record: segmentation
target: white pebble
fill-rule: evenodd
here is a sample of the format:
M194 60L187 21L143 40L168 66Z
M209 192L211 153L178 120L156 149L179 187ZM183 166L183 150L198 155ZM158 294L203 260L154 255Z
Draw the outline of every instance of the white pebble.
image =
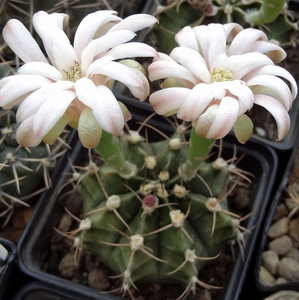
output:
M277 253L271 250L267 250L269 251L264 251L262 254L262 266L264 266L272 275L276 275L277 271L277 266L279 261L279 257L278 257Z
M292 241L290 237L286 235L284 235L275 239L269 243L269 250L273 250L274 251L279 255L283 255L287 253L292 247L293 245Z
M284 278L289 281L299 281L299 262L293 259L288 257L284 257L279 261L277 269L279 276Z

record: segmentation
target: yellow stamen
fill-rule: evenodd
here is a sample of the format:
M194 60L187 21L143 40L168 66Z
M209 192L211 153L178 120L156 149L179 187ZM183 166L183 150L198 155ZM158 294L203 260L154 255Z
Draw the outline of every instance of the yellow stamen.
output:
M70 68L68 71L63 70L65 74L65 79L69 81L75 82L81 78L82 78L81 66L80 66L79 62L75 62L75 63L74 67Z
M212 81L215 82L219 82L228 81L233 79L233 74L231 70L227 71L221 68L216 68L215 66L212 70L211 74L212 76Z

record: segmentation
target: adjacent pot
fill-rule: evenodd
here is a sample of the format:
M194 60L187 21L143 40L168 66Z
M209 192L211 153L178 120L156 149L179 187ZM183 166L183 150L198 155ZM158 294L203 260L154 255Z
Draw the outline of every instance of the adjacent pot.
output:
M5 291L9 281L13 265L14 265L16 256L16 249L15 245L11 242L7 240L0 238L0 246L2 245L7 251L7 255L4 261L0 259L0 298L1 300L3 295L4 296Z
M295 268L298 262L298 257L295 257L292 253L299 253L298 240L298 236L295 235L294 230L299 230L295 220L299 220L298 213L288 218L289 214L296 205L294 206L286 199L290 198L290 193L286 190L293 186L294 198L298 197L296 188L299 168L297 167L299 163L298 149L299 145L299 139L297 139L288 164L284 174L274 197L262 232L262 236L259 251L258 249L256 268L256 285L262 293L272 293L276 291L289 290L299 291L299 280L293 281L290 279L293 273L298 277L299 272L299 268ZM288 282L284 282L281 280L274 282L267 272L269 270L275 279L281 277L286 272L280 268L286 263L290 263L294 268L290 269L288 277ZM276 257L271 269L263 251L267 251L267 256L269 253L275 257L273 253L268 250L275 251L278 255L278 261ZM285 249L278 247L275 241L283 240L285 241L283 246L286 247ZM265 277L263 281L259 275L260 272L265 272L267 277ZM284 257L295 259L295 262L286 259ZM291 249L287 251L289 242ZM275 270L279 274L275 275ZM272 242L272 246L268 244ZM286 251L286 253L278 253Z
M32 281L24 286L14 295L12 300L67 300L81 300L77 296L73 294L67 293L56 288L54 292L53 287L45 283L40 282L36 281Z
M61 165L55 169L53 176L53 189L43 194L32 220L27 228L26 233L23 237L18 246L19 264L20 269L29 276L64 290L68 293L74 293L80 296L80 299L119 299L119 297L111 294L105 294L86 286L46 273L41 267L41 259L47 249L53 229L57 224L64 210L59 203L58 196L59 189L66 179L65 173L70 171L69 166ZM227 281L222 285L225 287L219 295L217 299L226 300L237 300L242 292L242 288L248 268L250 258L256 244L258 234L264 214L269 205L268 200L273 186L278 163L276 155L272 149L250 141L244 146L234 142L238 152L238 158L242 153L246 154L237 166L254 174L254 182L252 186L252 203L249 205L247 213L255 211L247 220L244 226L248 228L254 228L251 234L245 235L246 244L245 251L245 261L243 262L241 253L237 252L236 260L231 270L227 271ZM224 142L223 157L231 157L234 150L234 145L230 136ZM82 156L82 145L78 143L73 149L71 155L72 161L76 163ZM144 120L143 116L146 112L139 106L133 108L134 121L139 121L138 116ZM163 123L163 132L168 125Z
M281 291L276 293L275 293L264 299L265 300L286 300L284 299L293 300L298 300L299 298L299 293L294 291Z

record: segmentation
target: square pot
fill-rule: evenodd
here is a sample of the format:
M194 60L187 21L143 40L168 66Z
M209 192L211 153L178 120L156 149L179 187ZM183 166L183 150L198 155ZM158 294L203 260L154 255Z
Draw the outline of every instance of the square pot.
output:
M78 297L74 294L67 293L64 291L62 291L57 288L54 290L52 289L54 288L46 283L35 281L31 281L25 285L20 288L15 294L11 300L80 300L83 298Z
M254 181L252 187L252 201L246 210L246 214L252 211L256 212L247 219L245 226L248 228L256 227L250 235L245 236L246 243L245 254L246 259L243 263L241 252L237 254L235 262L231 269L226 276L227 280L224 284L224 288L220 293L217 299L226 300L238 300L241 293L242 288L249 266L249 261L256 244L258 233L260 229L260 224L259 220L263 218L269 204L268 202L274 181L278 164L275 152L270 148L251 141L244 145L236 144L232 137L227 137L224 141L224 145L223 154L224 158L231 157L236 145L238 153L238 157L244 153L245 157L238 163L238 167L254 174ZM43 194L32 220L27 228L26 232L18 246L19 264L20 269L28 275L56 287L63 289L68 292L75 293L83 299L119 299L119 297L111 294L102 293L96 290L47 273L41 267L41 256L46 252L51 234L64 210L59 204L58 197L58 192L66 177L65 173L69 172L69 166L61 165L61 167L55 169L53 176L53 189ZM144 120L144 115L149 113L138 106L129 108L132 113L134 121ZM71 159L75 164L78 159L82 158L82 147L79 142L73 149L71 155ZM151 122L160 122L159 126L163 126L163 131L168 131L169 124L156 118Z
M260 278L259 273L261 269L262 263L262 252L269 250L268 247L269 243L275 240L285 236L290 236L293 244L299 251L299 246L296 246L296 242L297 243L289 233L290 223L292 218L288 219L288 214L291 210L291 208L283 212L281 216L278 215L276 211L278 206L284 207L286 198L289 198L289 194L286 192L286 188L288 187L291 182L298 182L293 178L296 178L297 172L293 174L293 169L295 165L298 165L299 161L298 157L299 151L299 139L297 139L293 149L288 163L284 173L276 191L273 198L271 206L268 213L264 227L262 230L262 235L261 240L260 247L257 253L256 264L256 275L255 279L257 288L264 294L266 293L268 294L273 293L278 291L287 290L299 291L299 281L291 281L272 285L266 283ZM271 238L268 235L270 227L276 222L283 219L287 223L280 227L286 229L281 231L281 236L276 236L276 234L270 234ZM279 261L286 255L282 253L280 255L278 252ZM299 267L298 269L298 275L299 273ZM297 216L298 219L298 213Z
M0 238L0 244L6 249L8 253L6 258L3 262L0 258L0 298L1 300L3 295L4 296L8 283L11 278L10 277L12 269L15 263L16 253L16 246L11 242L7 240Z

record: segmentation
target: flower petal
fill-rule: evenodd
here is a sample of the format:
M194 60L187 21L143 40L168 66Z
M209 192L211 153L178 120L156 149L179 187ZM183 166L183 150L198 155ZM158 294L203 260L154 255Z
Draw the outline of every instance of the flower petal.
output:
M149 101L153 108L158 114L163 115L171 115L177 112L177 111L184 102L188 96L190 92L190 89L185 88L173 87L172 88L168 88L166 89L160 90L151 94L149 98Z
M228 24L223 24L223 28L225 32L227 43L230 44L233 39L234 39L237 34L243 30L243 27L240 25L236 23L226 23Z
M51 93L55 93L67 90L73 88L75 84L74 82L63 80L65 81L59 81L52 83L48 85L43 86L41 89L43 92Z
M149 84L147 79L142 72L134 68L131 68L123 64L114 61L110 61L102 65L98 68L93 71L92 74L99 74L104 75L108 77L106 82L111 79L116 80L122 83L127 86L134 96L141 100L141 101L145 100L149 93Z
M75 88L78 99L85 105L93 109L98 101L100 101L100 96L96 87L92 80L91 80L87 78L80 78L75 84Z
M28 95L30 93L40 88L45 85L48 85L53 82L48 79L41 76L35 75L12 75L12 79L3 86L0 90L0 105L4 108L12 108L12 107L20 104Z
M254 97L253 93L249 87L245 84L245 82L238 80L234 80L232 81L216 82L211 85L218 85L222 88L227 90L238 99L240 107L239 106L240 109L239 114L242 114L251 109L254 103Z
M169 77L174 78L184 84L186 80L187 81L190 82L195 85L197 82L196 78L193 76L191 72L184 67L178 64L178 63L167 61L156 61L151 64L148 69L149 77L151 81L162 79L169 78Z
M292 93L292 98L294 99L298 93L298 89L297 84L295 80L291 74L285 69L281 67L277 66L270 65L266 65L259 68L255 69L248 73L244 79L245 81L249 78L259 75L271 75L280 77L290 82Z
M129 16L111 28L108 32L110 32L122 30L130 30L134 32L138 31L151 26L158 22L158 20L154 17L148 14L135 14Z
M286 52L278 45L274 43L267 41L255 41L247 51L256 52L262 53L269 57L275 64L280 62L284 59L286 58Z
M54 67L52 65L41 62L28 62L22 66L18 69L18 73L23 75L28 74L33 74L42 76L56 81L60 80L64 80L64 77L62 73Z
M228 54L229 56L234 55L238 55L246 53L255 51L256 50L250 48L255 41L260 40L266 41L268 40L266 35L263 31L252 28L246 28L238 33L233 40L230 46L229 45Z
M247 80L246 84L250 87L254 94L265 94L271 96L275 98L284 105L286 110L288 111L291 107L292 103L292 95L288 86L283 80L275 76L269 75L257 75Z
M189 26L186 26L178 32L175 36L175 41L180 45L178 46L189 48L195 51L200 53L202 55L198 46L198 42L196 38L196 36L193 29Z
M53 128L43 137L43 141L48 144L53 144L55 141L60 135L68 123L72 122L73 120L72 116L67 114L64 114L55 124Z
M239 109L239 103L235 98L227 96L229 97L224 97L221 101L219 105L213 105L208 108L198 119L196 126L196 131L199 135L204 136L209 139L218 139L222 138L228 134L233 127L238 117Z
M287 134L289 130L290 126L290 119L289 115L286 111L284 106L274 98L270 96L266 95L255 94L255 104L259 105L263 107L271 113L275 120L277 125L278 135L277 141L278 140L279 141L283 139Z
M82 52L86 48L90 41L94 39L97 33L97 37L101 36L105 33L107 29L103 32L100 31L105 27L104 25L111 22L111 26L115 25L114 23L122 19L115 15L118 13L116 11L102 10L89 14L83 18L76 31L74 41L74 48L78 57L81 57Z
M228 62L229 68L233 71L233 75L234 79L238 79L246 81L242 78L245 76L251 71L262 66L269 65L273 65L273 62L266 56L262 54L252 52L254 53L246 53L242 55L235 55L228 57Z
M81 61L81 66L83 74L85 73L88 67L96 56L101 56L107 53L108 50L120 44L122 44L132 39L135 35L132 31L126 30L119 32L113 32L105 35L95 40L92 40L82 52Z
M123 129L124 125L124 118L122 110L119 105L118 102L113 94L110 89L103 85L97 87L100 97L99 101L96 104L93 110L94 115L99 124L105 131L114 135L119 135Z
M209 42L209 31L208 27L204 25L200 25L193 28L193 31L196 37L198 45L199 53L203 56L206 61L208 60L208 50L210 45Z
M205 61L201 55L197 52L191 49L184 47L177 47L170 53L170 57L172 58L181 65L187 69L197 78L202 81L206 83L210 83L211 81L211 75L207 67L207 65Z
M56 20L44 11L40 11L35 13L33 17L33 25L36 31L41 38L44 44L47 53L54 67L58 68L61 72L64 70L68 70L74 66L74 61L78 62L79 61L73 48L67 36L61 28L57 24Z
M19 123L35 115L38 110L43 103L48 99L51 94L52 93L46 93L41 90L43 89L40 89L32 93L22 102L17 111L16 115L16 119L17 123Z
M147 45L147 44L135 42L132 42L128 43L116 46L107 52L107 55L116 59L130 58L137 57L154 57L158 55L157 51L153 48L152 47Z
M56 93L49 97L41 106L34 117L33 128L34 132L36 136L43 136L47 134L55 125L63 115L70 104L76 97L75 92L71 91L61 91L63 92Z
M69 15L68 15L64 13L51 13L49 16L53 21L59 29L64 30L68 24L69 20Z
M27 119L19 125L19 126L16 133L16 139L18 143L19 144L24 147L33 147L38 146L41 142L43 138L44 137L40 136L39 137L34 134L33 127L33 118L35 117L30 117L32 118Z
M186 121L193 121L197 119L207 107L212 100L214 99L214 95L210 86L204 83L202 83L197 85L192 89L184 102L180 107L177 113L178 118L179 118Z
M225 33L223 25L221 24L220 24L211 23L207 25L209 33L208 32L209 44L209 48L210 48L214 47L212 45L216 43L218 45L217 47L217 51L218 49L219 53L224 53L226 49L226 33Z
M164 61L175 62L175 60L173 59L168 55L164 53L158 52L158 56L157 56L153 58L153 62L160 61Z
M3 38L8 45L13 51L16 55L20 57L25 63L34 61L48 63L48 62L37 43L29 32L23 24L19 21L15 19L12 19L8 21L3 30Z

